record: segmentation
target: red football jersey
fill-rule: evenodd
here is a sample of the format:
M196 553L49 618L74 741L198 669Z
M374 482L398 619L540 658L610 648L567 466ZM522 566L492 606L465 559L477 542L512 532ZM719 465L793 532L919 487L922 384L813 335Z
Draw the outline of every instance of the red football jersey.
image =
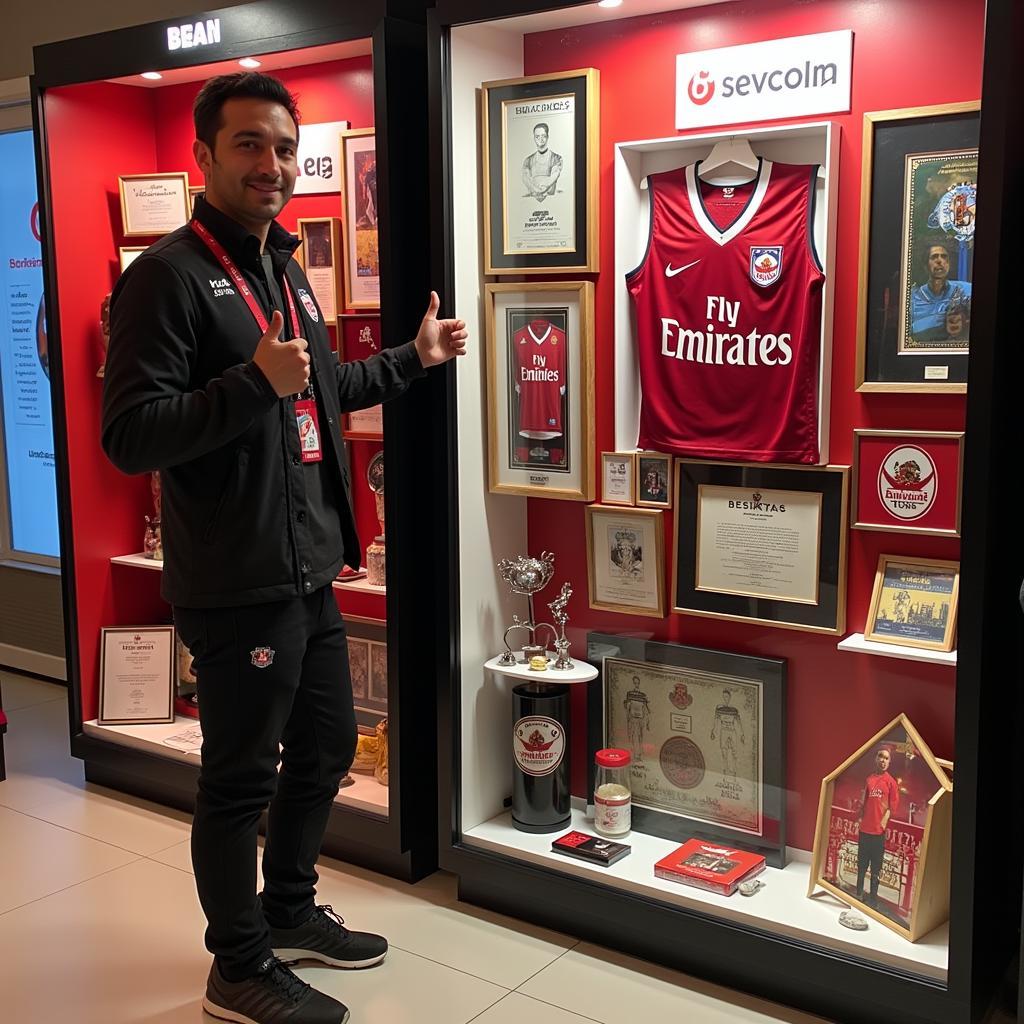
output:
M562 435L562 391L566 385L565 333L546 320L535 319L512 335L517 386L519 391L519 431L552 436Z
M813 243L813 208L816 167L760 161L756 178L746 186L714 186L699 180L700 163L649 176L651 224L647 253L641 265L626 277L635 303L642 398L638 447L682 456L814 464L819 460L819 378L823 273Z

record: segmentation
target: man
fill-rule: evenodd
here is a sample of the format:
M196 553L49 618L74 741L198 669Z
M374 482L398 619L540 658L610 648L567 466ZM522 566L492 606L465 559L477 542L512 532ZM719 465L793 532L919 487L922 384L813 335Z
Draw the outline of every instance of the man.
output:
M866 903L874 908L877 904L880 875L884 863L885 833L890 818L899 806L899 784L888 771L891 761L891 754L888 748L880 747L875 756L875 773L868 776L863 795L860 819L858 843L858 862L856 896L858 900L865 900L864 886L868 868L871 873L870 895Z
M532 197L540 202L556 192L558 179L563 167L563 157L548 149L548 136L549 126L545 123L539 123L534 127L533 136L536 151L525 158L522 167L522 179L525 190L524 196Z
M722 703L716 706L710 737L713 741L718 730L723 767L723 774L736 777L738 769L738 756L736 744L736 733L739 733L740 742L745 746L745 733L739 709L732 704L730 690L724 689L722 693Z
M924 284L914 287L911 294L912 331L915 341L946 340L959 336L949 332L950 323L947 314L953 314L957 317L953 324L960 329L969 310L972 284L966 281L949 280L950 258L949 249L945 243L936 243L929 246L926 262L929 280Z
M632 689L627 692L623 705L627 718L627 734L631 749L632 757L635 762L642 762L644 750L644 736L650 727L651 714L648 698L645 692L640 689L640 679L635 674L632 678Z
M428 368L465 352L465 323L438 319L435 293L414 341L356 362L340 364L331 354L324 322L307 280L292 256L298 242L275 221L295 187L299 116L292 95L273 77L252 73L221 76L206 83L194 103L195 157L205 179L205 200L197 200L192 222L151 246L121 278L113 294L102 431L106 454L126 473L160 470L163 483L164 597L173 605L176 627L195 659L204 747L191 844L197 887L208 924L206 943L214 956L203 1007L216 1018L260 1024L342 1024L350 1016L344 1005L302 983L281 960L315 959L331 966L357 968L381 962L388 948L383 937L346 930L329 907L315 907L316 862L334 796L354 754L356 736L345 632L330 585L343 565L359 566L360 544L346 497L347 473L339 428L343 411L371 406L400 394ZM256 842L259 817L269 804L263 893L256 896Z

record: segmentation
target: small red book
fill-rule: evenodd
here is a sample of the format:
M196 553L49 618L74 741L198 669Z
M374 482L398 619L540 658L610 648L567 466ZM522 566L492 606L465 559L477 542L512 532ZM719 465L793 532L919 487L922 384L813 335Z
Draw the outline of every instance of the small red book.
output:
M755 877L765 869L766 861L762 855L696 839L692 839L656 863L654 871L656 877L688 884L727 896L732 895L741 883Z

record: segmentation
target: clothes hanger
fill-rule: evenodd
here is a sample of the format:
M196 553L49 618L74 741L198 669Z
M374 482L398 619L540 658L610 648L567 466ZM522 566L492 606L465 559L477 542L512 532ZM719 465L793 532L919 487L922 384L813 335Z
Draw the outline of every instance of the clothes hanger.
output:
M699 177L703 180L710 181L713 174L715 184L735 184L748 181L751 175L757 173L760 163L758 157L754 154L748 141L742 137L728 137L716 143L708 157L700 163ZM726 178L739 180L722 181Z

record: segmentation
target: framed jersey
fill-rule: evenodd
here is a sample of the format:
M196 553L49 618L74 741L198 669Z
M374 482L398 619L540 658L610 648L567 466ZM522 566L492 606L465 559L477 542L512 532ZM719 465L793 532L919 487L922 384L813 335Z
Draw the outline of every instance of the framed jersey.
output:
M594 492L592 464L593 384L593 319L594 285L589 282L550 282L533 284L487 284L488 412L489 483L491 492L593 501Z

